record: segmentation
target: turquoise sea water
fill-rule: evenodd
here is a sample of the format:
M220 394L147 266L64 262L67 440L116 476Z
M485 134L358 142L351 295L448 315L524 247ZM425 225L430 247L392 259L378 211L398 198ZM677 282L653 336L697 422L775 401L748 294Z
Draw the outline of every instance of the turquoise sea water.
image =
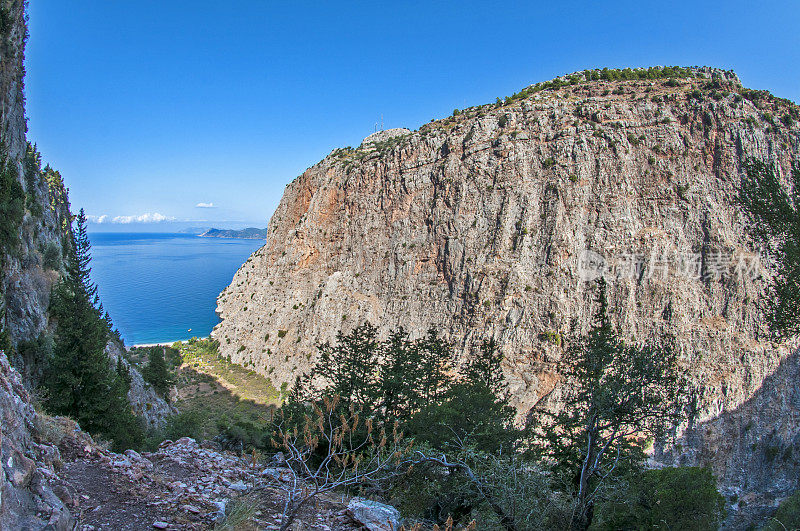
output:
M188 339L193 336L206 336L219 321L215 312L217 295L228 285L239 266L244 263L250 254L264 244L264 240L250 240L201 238L195 235L164 233L92 233L92 278L97 283L102 302L127 344L154 343Z

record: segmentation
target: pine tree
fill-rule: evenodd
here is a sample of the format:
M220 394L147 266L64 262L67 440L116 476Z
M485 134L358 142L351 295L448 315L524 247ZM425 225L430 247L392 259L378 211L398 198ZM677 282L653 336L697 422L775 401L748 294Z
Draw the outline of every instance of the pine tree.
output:
M642 462L644 441L662 436L665 429L677 424L682 416L683 379L677 368L675 351L667 345L657 350L647 347L628 346L620 339L609 318L605 281L601 278L598 282L597 310L593 326L587 336L578 339L567 349L561 363L564 382L562 390L563 406L557 414L539 411L539 423L535 428L538 437L537 448L552 465L576 485L576 504L572 528L585 529L591 522L593 505L604 481L613 474L637 468Z
M328 343L319 346L320 354L319 360L314 370L314 376L321 376L327 384L324 393L330 396L339 396L342 404L346 406L352 405L362 407L371 405L377 393L376 378L380 351L376 328L367 321L355 327L348 335L338 332L335 346Z
M396 331L392 332L383 345L382 365L378 380L380 406L378 408L385 417L397 418L407 412L411 403L416 402L417 398L414 387L410 383L416 380L420 365L418 361L418 352L410 340L407 332L401 327Z
M451 345L446 341L438 336L437 330L430 328L424 337L416 341L416 347L419 351L419 378L416 383L418 400L415 406L419 407L440 401L449 388L450 378L448 374L453 364L453 350Z
M406 418L440 398L446 390L449 380L447 373L451 365L452 350L449 344L440 338L434 329L430 329L425 336L412 341L402 327L390 334L387 340L382 343L381 350L378 386L379 409L386 419Z
M498 352L498 347L496 342L493 338L488 340L484 340L476 356L467 362L460 372L462 377L465 381L477 386L482 385L499 397L508 395L508 385L503 375L501 364L503 357L502 353Z
M502 354L497 351L497 343L493 340L485 340L475 354L459 371L459 380L448 385L442 392L439 400L432 401L409 421L409 430L419 439L443 451L459 451L469 447L491 453L512 450L523 434L513 426L515 411L509 404L510 395L501 368Z
M143 378L152 385L158 395L166 398L170 389L174 383L174 379L167 365L164 355L164 347L151 347L148 352L148 364L142 372Z
M135 443L140 431L137 421L130 410L126 383L114 369L105 350L109 335L109 330L101 309L96 287L90 277L90 244L86 229L86 219L82 209L77 217L75 230L71 231L72 241L67 257L65 276L55 288L51 300L51 314L57 321L54 352L45 380L49 395L46 405L51 412L72 417L87 431L113 440L118 448Z

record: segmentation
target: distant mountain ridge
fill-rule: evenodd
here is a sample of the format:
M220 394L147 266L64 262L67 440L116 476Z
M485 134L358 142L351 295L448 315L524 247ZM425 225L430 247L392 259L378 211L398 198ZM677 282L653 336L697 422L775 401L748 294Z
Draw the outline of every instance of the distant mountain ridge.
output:
M239 230L227 229L220 229L212 228L198 235L201 237L214 238L227 238L250 239L262 239L266 240L267 236L267 228L262 229L251 227Z

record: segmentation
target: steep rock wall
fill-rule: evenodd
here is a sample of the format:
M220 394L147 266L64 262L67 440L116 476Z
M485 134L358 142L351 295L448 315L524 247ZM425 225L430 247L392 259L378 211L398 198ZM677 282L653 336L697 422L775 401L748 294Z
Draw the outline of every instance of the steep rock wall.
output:
M49 179L26 171L25 162L27 146L24 89L24 50L27 34L23 0L3 0L0 4L0 51L2 55L0 70L0 107L2 111L0 126L0 149L9 166L13 167L24 195L25 210L20 223L16 226L4 212L3 223L16 230L16 235L0 247L0 278L3 296L0 305L3 327L13 343L35 340L49 326L47 313L52 285L59 277L59 270L44 265L44 252L51 245L60 258L62 251L62 242L70 220L69 205L65 188L57 174L51 174ZM18 367L23 365L20 359L11 359Z
M782 363L794 363L790 347L771 344L765 337L764 317L756 304L769 279L770 258L759 256L747 234L745 218L735 199L745 160L751 156L772 163L785 176L800 151L800 134L796 122L779 118L798 111L792 103L743 88L731 73L697 68L695 79L676 81L659 80L576 83L505 103L473 108L410 133L366 142L356 149L338 149L290 183L268 227L268 243L249 258L217 300L222 321L213 332L223 354L286 385L314 363L317 343L333 339L336 332L367 319L385 331L401 326L420 334L432 326L454 342L459 357L467 358L482 338L496 337L505 356L504 371L521 415L541 401L558 408L558 363L567 336L588 330L593 312L592 261L607 265L613 318L629 341L658 341L667 335L677 336L682 359L696 382L700 415L693 422L694 446L675 446L664 452L671 459L714 464L732 490L749 488L726 472L742 455L729 450L707 451L729 426L725 414L742 411ZM797 405L788 400L785 433L797 433ZM769 505L797 484L775 489Z

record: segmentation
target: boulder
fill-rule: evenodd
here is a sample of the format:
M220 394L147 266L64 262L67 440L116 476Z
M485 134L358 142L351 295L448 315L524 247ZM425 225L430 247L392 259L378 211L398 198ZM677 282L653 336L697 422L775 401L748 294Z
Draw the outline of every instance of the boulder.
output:
M347 508L347 512L350 517L370 531L395 531L399 529L400 525L400 514L397 509L389 505L367 499L355 497L351 499Z

